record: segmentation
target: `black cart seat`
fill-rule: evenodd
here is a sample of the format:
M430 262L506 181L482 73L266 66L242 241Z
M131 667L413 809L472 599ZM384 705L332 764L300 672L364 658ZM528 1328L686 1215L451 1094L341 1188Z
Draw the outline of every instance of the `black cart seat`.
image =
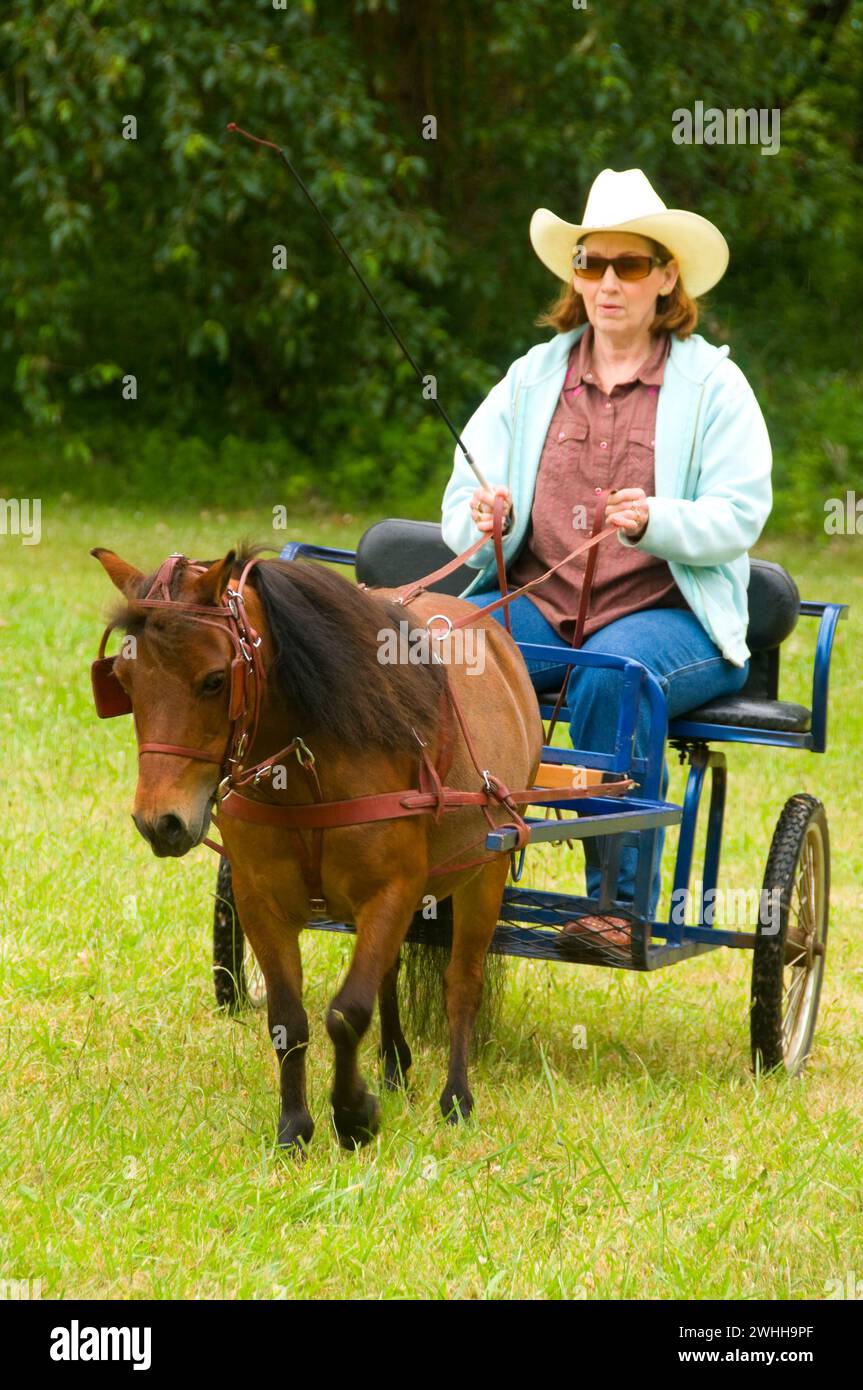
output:
M686 737L685 724L707 724L784 733L808 733L813 725L810 708L778 699L780 647L796 626L800 610L799 592L793 579L783 567L767 560L750 559L748 646L751 652L749 676L742 692L710 702L670 723L669 734ZM437 523L388 518L373 525L365 532L356 548L356 578L370 587L396 587L422 577L453 558ZM457 596L475 578L476 570L463 566L431 589ZM542 701L552 704L557 696L550 692Z
M776 732L805 733L811 730L811 711L807 707L778 699L780 646L797 625L800 609L800 596L794 580L782 566L766 560L751 559L748 593L749 615L747 642L751 653L749 674L746 684L738 694L711 701L686 715L684 721L748 728L759 728ZM671 721L670 732L672 736L679 721Z
M385 519L369 527L359 541L356 553L355 570L357 579L370 587L393 588L421 578L455 558L443 540L440 525L430 522L401 519ZM442 581L430 586L431 590L458 596L476 576L477 571L464 564Z

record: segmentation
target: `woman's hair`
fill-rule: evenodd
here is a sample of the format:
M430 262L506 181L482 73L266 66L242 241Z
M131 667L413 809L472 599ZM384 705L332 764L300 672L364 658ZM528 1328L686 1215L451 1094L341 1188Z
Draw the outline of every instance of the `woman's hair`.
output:
M696 328L699 314L698 302L689 296L682 283L682 279L680 274L670 294L658 296L656 312L648 330L653 334L674 333L681 339L688 337ZM553 327L557 332L565 332L588 321L583 297L569 282L548 309L537 318L536 325ZM653 254L665 260L673 259L672 254L666 247L650 238L643 238L650 243Z

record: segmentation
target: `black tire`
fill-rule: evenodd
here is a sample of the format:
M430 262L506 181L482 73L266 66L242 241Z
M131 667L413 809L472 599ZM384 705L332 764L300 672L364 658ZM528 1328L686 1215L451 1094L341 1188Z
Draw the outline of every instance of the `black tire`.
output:
M264 982L259 968L243 932L233 894L230 861L222 856L217 878L213 928L213 964L215 995L218 1007L233 1013L251 1007L262 1007L266 1000Z
M801 793L789 799L782 811L775 830L765 872L758 931L753 958L750 1026L753 1070L760 1071L784 1070L790 1075L797 1075L803 1068L811 1050L824 971L829 910L830 856L827 820L824 806L811 795ZM778 890L778 932L769 894Z

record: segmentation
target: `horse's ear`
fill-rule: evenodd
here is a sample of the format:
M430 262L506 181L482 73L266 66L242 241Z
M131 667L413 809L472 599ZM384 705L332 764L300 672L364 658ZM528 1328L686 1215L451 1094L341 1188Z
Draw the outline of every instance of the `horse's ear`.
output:
M102 565L112 582L125 596L130 598L135 596L145 576L137 569L123 560L112 551L101 548L94 548L90 552Z
M193 596L191 601L206 605L218 605L229 582L235 559L235 551L231 550L220 560L215 562L202 574L195 577L191 585Z

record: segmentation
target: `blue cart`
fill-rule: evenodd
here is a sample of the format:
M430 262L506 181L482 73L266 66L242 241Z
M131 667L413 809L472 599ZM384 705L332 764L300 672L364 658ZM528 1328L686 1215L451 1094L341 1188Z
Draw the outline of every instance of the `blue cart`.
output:
M574 665L598 665L621 670L621 701L614 753L545 746L542 761L636 779L638 796L568 798L565 790L550 806L560 817L528 819L532 843L598 837L603 870L598 898L520 888L525 851L513 857L513 881L505 893L491 952L648 972L722 947L752 951L751 1038L753 1067L798 1073L811 1050L825 962L829 907L830 856L827 820L823 804L805 792L789 798L780 814L769 851L761 892L754 894L752 930L736 930L715 921L736 895L717 894L727 779L724 743L760 744L822 753L826 750L830 660L837 623L847 615L847 605L800 600L795 582L781 566L762 560L751 561L748 644L752 654L747 684L739 694L712 702L669 723L659 682L638 661L532 644L519 644L525 658ZM355 552L292 541L282 551L283 560L307 559L352 566L357 579L371 587L397 587L425 575L452 558L435 523L387 519L366 530ZM228 861L221 861L214 924L214 971L218 1005L232 1009L260 1001L261 983L234 908ZM801 616L819 619L809 707L779 699L780 651ZM660 829L680 824L669 921L651 921L647 907ZM667 743L689 767L682 807L662 800L661 778ZM627 842L639 845L635 901L625 906L615 900L620 849ZM451 936L446 902L433 922L417 914L407 939L446 947ZM691 893L697 818L708 773L709 789L703 880L698 894ZM633 757L633 734L642 693L649 706L649 746L646 758ZM462 568L437 586L443 593L460 594L475 573ZM514 850L515 832L504 827L487 835L490 850ZM590 933L563 932L560 927L589 915L595 920ZM351 933L351 924L314 920L308 928ZM541 695L541 714L549 716L556 696ZM605 931L596 929L596 917L618 919Z

